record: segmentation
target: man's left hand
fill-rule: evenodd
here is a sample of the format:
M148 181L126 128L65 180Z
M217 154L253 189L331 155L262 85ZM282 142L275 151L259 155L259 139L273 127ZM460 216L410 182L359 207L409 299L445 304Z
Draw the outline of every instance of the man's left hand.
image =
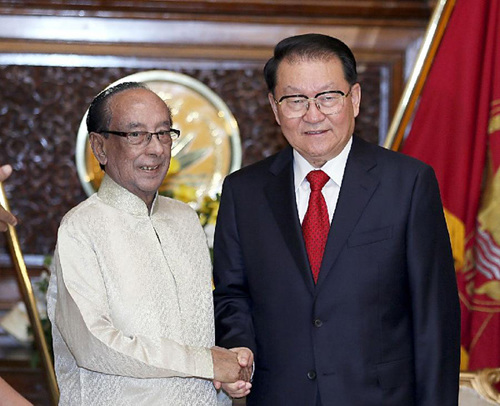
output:
M214 380L214 385L216 389L220 389L221 387L233 398L240 398L248 395L252 386L250 382L252 377L254 357L252 351L245 347L236 347L229 350L237 353L239 365L243 368L240 377L241 379L233 383L225 383L221 384L220 382Z

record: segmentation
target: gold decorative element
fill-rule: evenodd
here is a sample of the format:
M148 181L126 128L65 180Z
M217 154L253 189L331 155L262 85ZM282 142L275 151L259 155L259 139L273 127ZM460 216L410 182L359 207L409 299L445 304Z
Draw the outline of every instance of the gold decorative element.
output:
M469 359L469 355L467 351L464 347L465 346L461 345L460 350L460 371L464 371L468 370Z
M198 80L176 72L158 70L141 72L125 77L111 84L112 86L122 82L133 81L143 82L154 91L168 104L172 111L174 127L181 130L181 136L172 149L171 167L160 189L161 193L173 195L175 189L187 186L195 189L197 194L193 197L195 205L199 204L204 195L214 196L220 192L224 177L241 166L241 147L237 122L227 106L214 92ZM96 191L100 184L103 174L91 150L85 123L87 114L84 114L78 133L76 156L78 173L82 184L88 195Z
M487 282L478 287L473 290L477 294L485 295L496 301L500 301L500 281L496 280L492 280L492 281Z
M488 134L492 134L495 132L500 130L500 99L496 99L498 100L493 100L491 103L491 117L489 123L488 130Z
M490 369L486 368L476 371L470 372L460 372L460 386L468 387L476 391L481 396L487 400L500 404L500 393L496 390L495 385L500 382L500 368Z
M465 236L465 225L458 217L454 215L448 210L444 207L444 212L451 243L454 261L456 270L463 270L464 262Z
M6 234L9 249L16 273L17 282L27 311L33 332L35 342L38 349L47 381L53 405L58 405L59 393L52 361L41 323L31 283L21 250L16 230L13 226L9 225ZM0 182L0 203L6 210L10 210L7 198L5 194L2 182Z
M494 174L493 171L491 159L489 156L487 162L485 186L486 187L482 195L481 206L478 213L478 219L481 229L486 230L491 234L496 244L500 246L500 221L497 214L500 213L500 167Z
M489 134L493 134L495 132L500 130L500 113L496 115L492 116L489 122L488 132Z
M408 80L399 103L384 143L384 147L389 149L398 150L402 142L404 134L413 114L414 109L426 79L441 40L455 4L456 0L438 0L431 18L416 61L411 74Z

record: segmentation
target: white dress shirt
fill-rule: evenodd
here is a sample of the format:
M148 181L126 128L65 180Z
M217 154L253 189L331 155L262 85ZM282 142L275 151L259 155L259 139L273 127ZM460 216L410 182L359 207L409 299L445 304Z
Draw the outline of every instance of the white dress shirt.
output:
M352 145L352 136L346 145L339 155L328 161L320 168L315 168L303 157L294 149L293 151L294 161L293 165L295 190L297 207L300 221L302 223L308 207L309 198L311 189L306 177L310 171L316 170L320 169L327 174L330 178L323 188L322 192L326 202L330 223L331 223L337 203L348 156Z

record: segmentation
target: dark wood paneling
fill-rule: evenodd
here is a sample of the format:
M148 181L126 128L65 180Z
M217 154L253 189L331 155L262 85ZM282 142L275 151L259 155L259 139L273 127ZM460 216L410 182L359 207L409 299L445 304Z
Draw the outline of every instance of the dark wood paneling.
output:
M129 18L169 19L193 19L214 20L283 22L288 21L304 21L304 19L318 19L320 24L325 23L327 19L338 21L355 20L362 24L371 24L375 21L401 25L420 25L428 20L432 7L431 2L424 0L332 0L328 1L314 0L276 0L272 1L254 0L159 0L134 1L108 0L107 1L91 0L83 1L79 0L62 2L58 0L30 1L18 1L0 0L0 13L34 15L89 16Z
M40 368L32 368L26 360L14 362L7 362L3 359L0 363L0 376L35 406L50 406L51 404L49 394L43 373Z

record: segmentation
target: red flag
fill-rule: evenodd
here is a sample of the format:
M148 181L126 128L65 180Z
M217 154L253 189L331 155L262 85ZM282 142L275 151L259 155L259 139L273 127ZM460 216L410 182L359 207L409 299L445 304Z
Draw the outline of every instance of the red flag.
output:
M488 367L500 367L500 110L500 0L457 0L424 87L409 135L403 146L403 152L422 160L433 166L439 182L454 255L462 312L462 347L468 354L468 365L461 364L470 370Z

